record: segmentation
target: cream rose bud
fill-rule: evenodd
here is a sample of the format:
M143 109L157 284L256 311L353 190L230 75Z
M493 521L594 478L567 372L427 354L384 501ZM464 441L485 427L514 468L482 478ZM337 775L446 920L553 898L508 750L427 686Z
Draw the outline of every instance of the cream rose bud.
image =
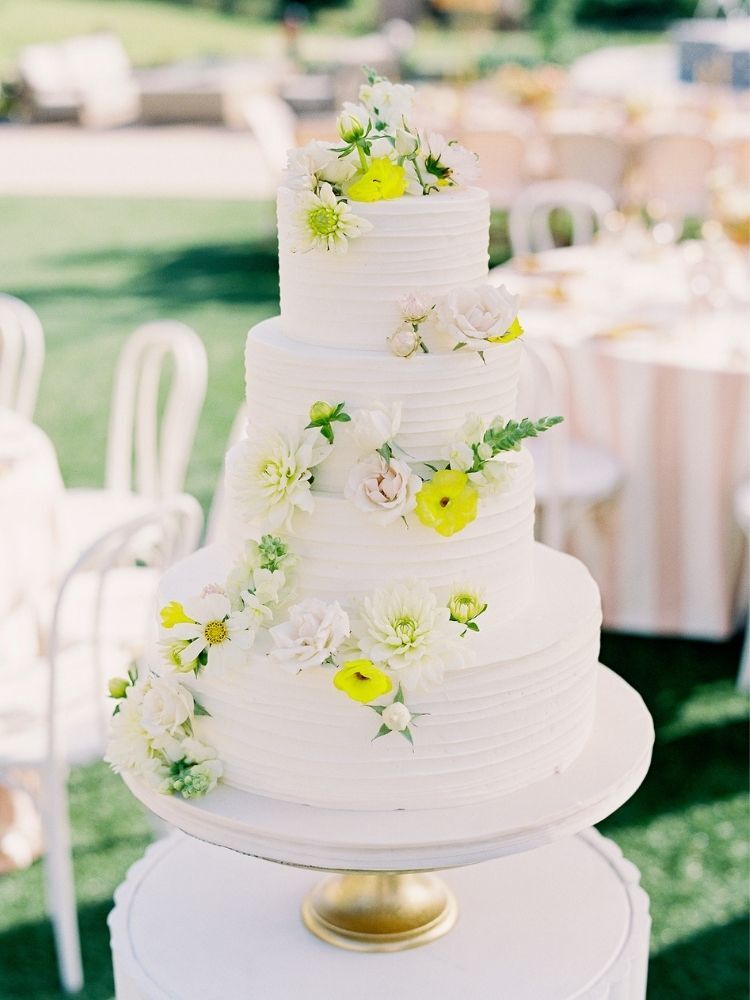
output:
M190 691L170 676L154 677L148 682L141 704L141 719L144 729L153 736L159 736L165 733L173 734L190 718L194 709L194 701Z
M408 358L414 355L419 348L421 338L418 332L414 330L411 325L403 325L396 330L388 339L388 343L391 351L396 357Z
M481 351L486 349L491 338L502 336L508 329L517 315L518 307L518 297L510 294L503 286L484 285L476 288L463 287L456 289L438 301L435 311L437 328L454 344L463 344L472 350Z
M357 463L351 471L345 489L345 496L361 510L371 515L375 523L388 524L409 513L416 506L416 496L423 483L420 477L413 473L406 463L394 458L388 461L379 454L375 454Z
M412 716L406 705L400 702L395 702L386 707L381 716L382 721L390 730L400 732L404 731L411 721Z
M130 684L128 680L123 678L114 677L109 680L108 687L110 697L117 699L121 699L125 697Z
M276 648L269 655L284 668L294 673L320 665L337 651L349 634L350 628L348 615L337 602L329 604L317 599L310 598L290 608L288 621L269 630L272 639Z

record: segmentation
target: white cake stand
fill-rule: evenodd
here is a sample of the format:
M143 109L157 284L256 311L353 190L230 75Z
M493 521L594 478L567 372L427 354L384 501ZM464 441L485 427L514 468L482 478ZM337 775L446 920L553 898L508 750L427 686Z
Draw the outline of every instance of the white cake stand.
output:
M197 803L164 796L137 779L125 777L132 792L156 815L196 838L245 854L287 865L345 873L319 882L305 898L302 912L307 928L327 942L358 951L394 951L425 944L448 932L457 920L456 898L442 880L425 872L469 865L530 850L588 828L620 807L640 785L649 767L654 736L652 720L639 695L614 673L600 666L597 687L596 720L587 746L567 770L519 791L474 806L451 809L379 812L330 810L256 796L222 786Z

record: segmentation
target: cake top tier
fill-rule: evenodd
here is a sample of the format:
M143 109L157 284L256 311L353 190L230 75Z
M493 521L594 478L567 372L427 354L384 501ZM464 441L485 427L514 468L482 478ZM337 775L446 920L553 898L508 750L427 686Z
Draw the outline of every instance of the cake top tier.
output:
M487 193L472 185L478 174L477 156L441 135L420 131L412 117L413 88L392 83L371 73L359 92L359 104L346 103L338 120L338 143L313 142L292 152L278 201L282 330L289 339L322 346L346 346L368 351L385 350L401 320L400 300L415 294L432 306L437 296L463 287L472 288L485 282L488 266L489 208Z

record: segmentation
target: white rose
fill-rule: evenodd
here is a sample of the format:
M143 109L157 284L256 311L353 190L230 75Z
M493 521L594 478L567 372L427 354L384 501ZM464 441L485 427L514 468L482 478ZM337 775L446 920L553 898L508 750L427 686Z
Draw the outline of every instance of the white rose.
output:
M503 286L484 285L477 288L462 287L452 291L437 302L435 310L435 323L439 331L455 345L462 344L475 351L485 350L493 338L502 336L511 325L518 311L518 297L510 294Z
M321 665L327 658L335 653L349 634L350 628L348 615L337 602L329 604L312 597L290 608L288 621L269 630L276 648L269 655L291 673Z
M394 702L385 708L381 716L381 720L390 730L400 732L404 731L410 723L412 716L406 705L400 702Z
M388 524L410 512L416 506L416 495L423 484L421 478L413 473L406 463L394 458L388 461L376 453L362 460L352 468L345 489L345 496L355 504L359 509L371 514L375 523Z
M411 325L403 325L396 330L388 339L388 344L392 354L398 357L408 358L414 355L419 348L421 338L418 332L415 331Z
M399 431L401 420L401 403L394 403L389 410L382 408L370 410L358 410L353 413L351 422L349 426L349 433L359 452L364 455L376 451L385 443L393 440Z
M141 719L144 729L154 737L176 733L193 713L194 705L192 694L170 674L163 677L152 677L147 684L141 705Z

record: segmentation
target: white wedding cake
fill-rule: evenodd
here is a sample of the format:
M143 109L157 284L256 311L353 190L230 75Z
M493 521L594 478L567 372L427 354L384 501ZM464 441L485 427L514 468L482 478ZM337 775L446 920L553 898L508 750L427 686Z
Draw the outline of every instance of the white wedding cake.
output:
M340 144L314 143L293 152L278 200L281 313L249 330L245 352L248 422L246 436L227 456L227 546L204 549L169 572L161 584L159 641L139 675L111 682L117 706L108 758L115 769L132 771L167 794L198 797L220 782L239 790L320 807L371 810L459 807L503 795L563 771L583 749L592 728L601 613L597 587L580 562L534 543L533 466L522 440L552 428L557 418L515 414L523 332L513 295L488 283L489 202L475 182L476 160L469 152L411 124L411 89L371 76L339 119Z

